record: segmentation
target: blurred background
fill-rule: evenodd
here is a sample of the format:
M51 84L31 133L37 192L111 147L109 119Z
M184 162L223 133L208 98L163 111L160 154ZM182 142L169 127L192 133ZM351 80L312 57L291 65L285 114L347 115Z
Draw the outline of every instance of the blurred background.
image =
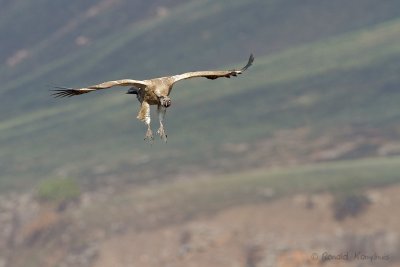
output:
M0 267L194 266L235 266L239 267L296 266L400 266L400 30L400 2L393 0L308 0L304 1L272 0L189 1L185 0L96 0L76 1L54 0L0 0ZM171 95L173 103L166 115L167 145L158 139L152 146L143 142L146 126L135 118L139 107L136 97L124 94L128 88L117 88L71 98L55 99L50 96L52 85L79 87L122 78L145 79L196 70L237 68L245 64L251 52L255 55L254 65L244 74L236 78L215 80L195 79L176 84Z

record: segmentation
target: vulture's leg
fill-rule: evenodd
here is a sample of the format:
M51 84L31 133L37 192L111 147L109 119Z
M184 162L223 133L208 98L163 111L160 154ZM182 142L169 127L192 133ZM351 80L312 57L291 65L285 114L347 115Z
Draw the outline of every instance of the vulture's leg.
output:
M157 132L157 133L164 142L167 142L167 136L165 132L163 122L166 112L166 107L162 106L163 105L158 105L157 111L159 119L160 126Z
M150 124L150 117L147 123L147 121L145 122L147 126L147 129L146 134L144 140L150 143L153 143L154 139Z
M152 143L154 139L153 136L150 123L151 122L150 113L150 105L146 102L142 102L141 108L137 117L140 120L144 122L147 126L147 131L144 140L148 141L148 142Z

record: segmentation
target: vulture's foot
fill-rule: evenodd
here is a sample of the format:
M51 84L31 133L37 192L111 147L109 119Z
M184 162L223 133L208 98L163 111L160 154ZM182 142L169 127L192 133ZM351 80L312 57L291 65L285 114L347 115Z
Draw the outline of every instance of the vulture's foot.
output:
M153 134L151 129L149 128L146 133L144 140L151 144L153 143L154 139Z
M167 136L165 132L164 127L160 126L160 127L157 132L157 133L164 142L167 142Z

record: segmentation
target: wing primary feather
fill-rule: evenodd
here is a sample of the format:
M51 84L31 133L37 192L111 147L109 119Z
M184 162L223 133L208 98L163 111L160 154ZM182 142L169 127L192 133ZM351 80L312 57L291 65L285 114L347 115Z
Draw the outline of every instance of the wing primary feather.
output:
M249 58L248 62L241 70L242 72L246 70L251 66L254 61L254 57L252 53Z
M86 93L86 92L76 89L72 88L57 86L55 86L53 87L58 89L53 89L50 91L56 92L51 95L54 96L56 98L70 97L72 96L81 94Z

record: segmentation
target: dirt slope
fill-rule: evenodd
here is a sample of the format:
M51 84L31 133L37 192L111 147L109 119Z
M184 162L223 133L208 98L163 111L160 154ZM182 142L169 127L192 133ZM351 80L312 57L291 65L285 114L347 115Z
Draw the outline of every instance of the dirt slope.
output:
M327 194L309 196L299 195L284 198L273 202L232 207L212 216L195 219L184 223L143 232L128 231L122 235L115 236L102 243L94 267L121 266L235 266L371 266L400 266L398 259L400 252L400 216L394 216L394 212L399 211L400 201L400 186L378 190L368 190L367 194L372 203L366 212L355 218L349 218L339 222L333 219L331 207L332 197ZM370 262L366 257L354 256L359 252L366 256L374 255L384 257ZM338 259L330 259L329 255L345 255L349 253L350 260ZM311 209L309 201L313 203Z

